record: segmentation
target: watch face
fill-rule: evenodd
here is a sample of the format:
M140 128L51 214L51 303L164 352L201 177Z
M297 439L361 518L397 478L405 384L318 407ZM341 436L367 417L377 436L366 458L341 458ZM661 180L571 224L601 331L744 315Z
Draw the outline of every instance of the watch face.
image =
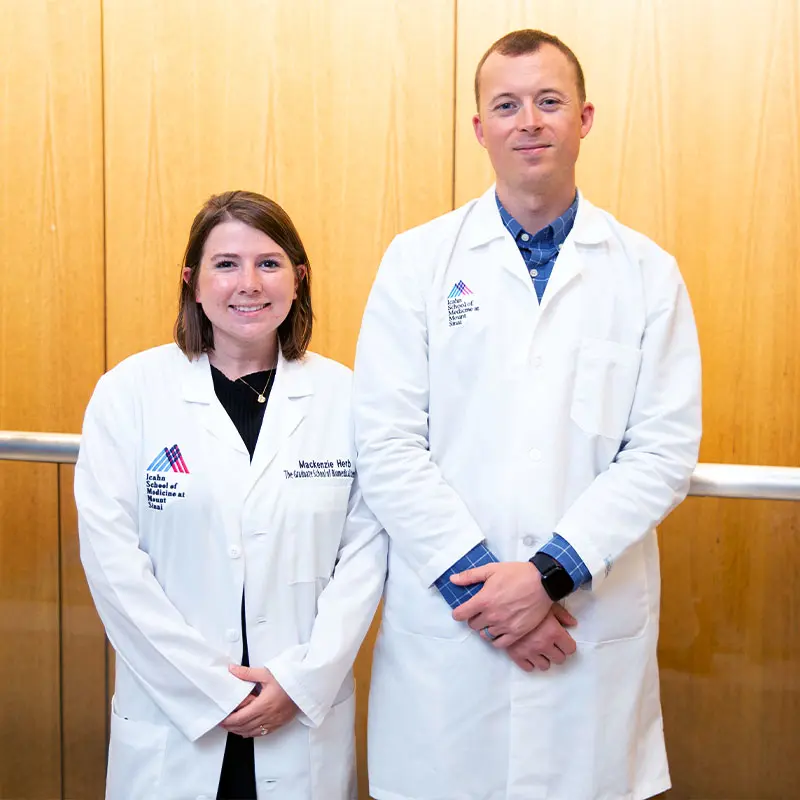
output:
M551 570L543 578L546 589L552 600L559 600L571 593L574 587L574 583L564 568L559 565Z

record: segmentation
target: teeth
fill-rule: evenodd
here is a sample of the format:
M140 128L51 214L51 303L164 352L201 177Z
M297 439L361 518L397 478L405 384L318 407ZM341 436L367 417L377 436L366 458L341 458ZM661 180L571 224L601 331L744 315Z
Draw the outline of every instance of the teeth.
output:
M265 303L258 306L232 306L233 309L238 311L245 312L250 312L260 310L266 307L269 304Z

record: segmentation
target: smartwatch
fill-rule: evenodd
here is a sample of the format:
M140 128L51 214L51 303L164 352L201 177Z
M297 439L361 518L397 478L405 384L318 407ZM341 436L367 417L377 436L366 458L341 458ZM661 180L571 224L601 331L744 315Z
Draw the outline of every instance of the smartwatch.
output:
M574 582L567 571L556 559L544 552L538 552L529 560L541 573L542 584L547 594L553 602L558 602L571 593L574 588Z

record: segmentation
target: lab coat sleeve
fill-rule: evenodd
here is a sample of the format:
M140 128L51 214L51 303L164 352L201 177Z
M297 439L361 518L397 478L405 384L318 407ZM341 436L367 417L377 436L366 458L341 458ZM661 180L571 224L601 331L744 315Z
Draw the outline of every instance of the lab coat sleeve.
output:
M556 531L576 549L592 573L592 589L597 590L613 566L613 562L630 546L640 540L685 498L697 460L701 433L701 363L696 327L687 291L674 260L647 288L647 319L641 345L642 359L633 402L621 448L614 462L593 481L568 509L556 526Z
M437 464L430 457L428 434L429 381L427 309L424 296L431 277L420 272L432 259L408 244L407 233L395 239L384 256L366 306L357 348L354 382L354 405L358 472L366 500L391 537L392 546L428 587L485 537L461 498L445 481Z
M253 686L237 679L228 672L229 657L209 644L182 616L170 601L155 577L150 556L140 547L138 531L138 497L135 461L138 431L132 386L111 385L112 375L102 377L86 411L75 480L75 496L78 513L81 558L96 607L112 646L160 709L188 739L193 741L214 727L246 697Z
M276 680L298 706L305 716L301 721L317 726L323 721L352 666L375 613L385 582L388 538L362 498L357 479L354 479L349 500L348 510L336 564L332 578L320 594L316 616L308 643L288 649L266 664Z

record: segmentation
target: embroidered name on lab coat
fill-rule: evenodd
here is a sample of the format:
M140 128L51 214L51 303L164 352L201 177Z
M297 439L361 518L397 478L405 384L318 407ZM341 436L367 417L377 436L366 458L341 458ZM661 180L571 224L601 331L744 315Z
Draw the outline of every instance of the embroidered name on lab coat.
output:
M297 468L292 470L284 470L285 479L330 478L352 478L355 473L350 459L314 460L299 459Z

